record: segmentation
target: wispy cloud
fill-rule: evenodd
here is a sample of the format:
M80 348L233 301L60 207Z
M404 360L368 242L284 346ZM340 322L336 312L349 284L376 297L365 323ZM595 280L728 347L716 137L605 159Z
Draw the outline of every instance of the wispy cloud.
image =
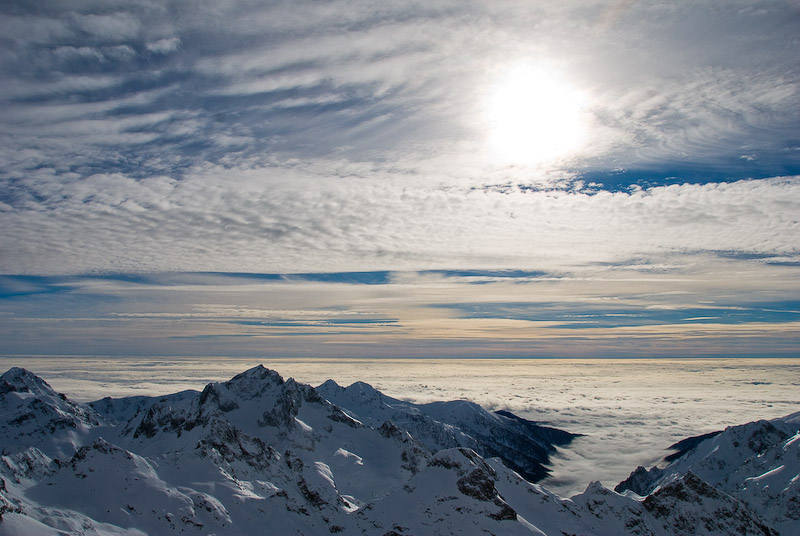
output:
M380 7L348 0L323 6L304 2L256 7L235 2L196 9L177 3L134 3L123 7L89 2L79 7L57 6L30 12L22 5L7 8L4 27L4 109L14 109L17 120L5 129L16 149L33 147L41 133L28 127L50 117L56 107L106 102L110 108L92 118L99 132L109 132L129 116L165 113L171 118L157 125L120 127L146 136L100 140L77 125L52 134L64 143L44 147L45 165L69 161L69 168L153 165L165 174L182 175L189 163L251 160L273 154L283 159L338 156L327 166L334 172L337 158L359 161L389 158L411 163L445 154L454 176L469 176L493 183L492 168L471 163L470 154L481 152L486 126L482 111L487 92L509 66L527 62L551 67L589 96L590 140L569 165L573 171L688 165L710 170L715 177L797 171L793 129L798 117L796 60L779 36L791 38L796 7L789 3L729 3L721 9L679 3L669 7L623 3L614 8L588 1L563 6L556 2L437 3L429 6L409 1ZM4 170L21 176L31 169L29 165ZM122 102L145 95L138 105ZM740 160L742 154L754 155L754 160ZM141 155L132 162L131 150Z

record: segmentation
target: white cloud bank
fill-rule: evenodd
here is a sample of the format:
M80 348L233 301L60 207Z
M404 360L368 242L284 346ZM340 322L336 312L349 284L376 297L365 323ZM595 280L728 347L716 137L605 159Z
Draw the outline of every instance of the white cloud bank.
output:
M224 271L260 273L319 272L448 268L517 268L566 272L595 263L627 263L636 258L660 264L671 255L702 252L737 252L791 260L800 250L800 178L792 177L724 183L671 185L627 192L531 191L516 189L470 189L453 182L434 185L399 179L382 170L370 171L371 178L320 177L299 166L242 170L210 166L178 181L163 176L137 180L118 174L100 174L73 180L54 181L46 169L30 175L13 208L0 212L0 250L18 253L0 258L0 271L7 273L60 274L93 272ZM355 168L350 174L365 173Z

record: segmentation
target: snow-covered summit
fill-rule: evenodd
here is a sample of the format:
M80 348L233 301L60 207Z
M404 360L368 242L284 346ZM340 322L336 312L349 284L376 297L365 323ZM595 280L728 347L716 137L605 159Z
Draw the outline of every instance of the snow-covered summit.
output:
M0 376L0 434L3 438L0 448L0 453L5 454L23 450L33 445L51 456L71 454L89 432L100 424L97 414L91 408L71 402L67 397L54 391L44 380L23 368L14 367Z
M29 393L46 397L58 394L45 381L29 371L21 367L12 367L0 376L0 393L4 394L11 391Z

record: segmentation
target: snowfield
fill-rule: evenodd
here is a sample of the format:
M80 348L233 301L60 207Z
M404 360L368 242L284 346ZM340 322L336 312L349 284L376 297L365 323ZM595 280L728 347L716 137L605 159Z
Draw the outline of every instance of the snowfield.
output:
M596 483L571 498L560 497L535 482L546 477L549 457L558 445L565 449L575 434L527 421L507 412L490 412L468 401L415 404L391 398L361 382L343 388L331 380L314 389L258 365L226 382L208 384L202 392L188 391L160 397L105 398L85 405L73 402L26 369L12 368L0 377L0 535L106 534L289 535L367 534L384 536L497 534L546 535L800 534L800 412L772 421L757 421L677 443L670 461L649 469L638 468L613 490Z

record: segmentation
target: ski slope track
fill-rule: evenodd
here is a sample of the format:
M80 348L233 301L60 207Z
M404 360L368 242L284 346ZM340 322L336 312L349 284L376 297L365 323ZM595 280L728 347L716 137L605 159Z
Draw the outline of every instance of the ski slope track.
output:
M258 365L226 382L208 384L202 392L188 391L160 397L107 398L87 404L74 403L31 372L15 367L0 376L0 535L141 535L164 534L205 535L375 535L382 536L490 534L501 535L624 535L725 534L770 536L800 534L800 412L772 421L759 421L678 442L670 459L653 469L638 468L613 491L596 481L573 498L560 497L535 482L547 476L548 457L558 447L567 449L573 434L519 418L508 412L490 412L468 401L414 404L389 397L361 382L343 388L330 380L314 389Z

